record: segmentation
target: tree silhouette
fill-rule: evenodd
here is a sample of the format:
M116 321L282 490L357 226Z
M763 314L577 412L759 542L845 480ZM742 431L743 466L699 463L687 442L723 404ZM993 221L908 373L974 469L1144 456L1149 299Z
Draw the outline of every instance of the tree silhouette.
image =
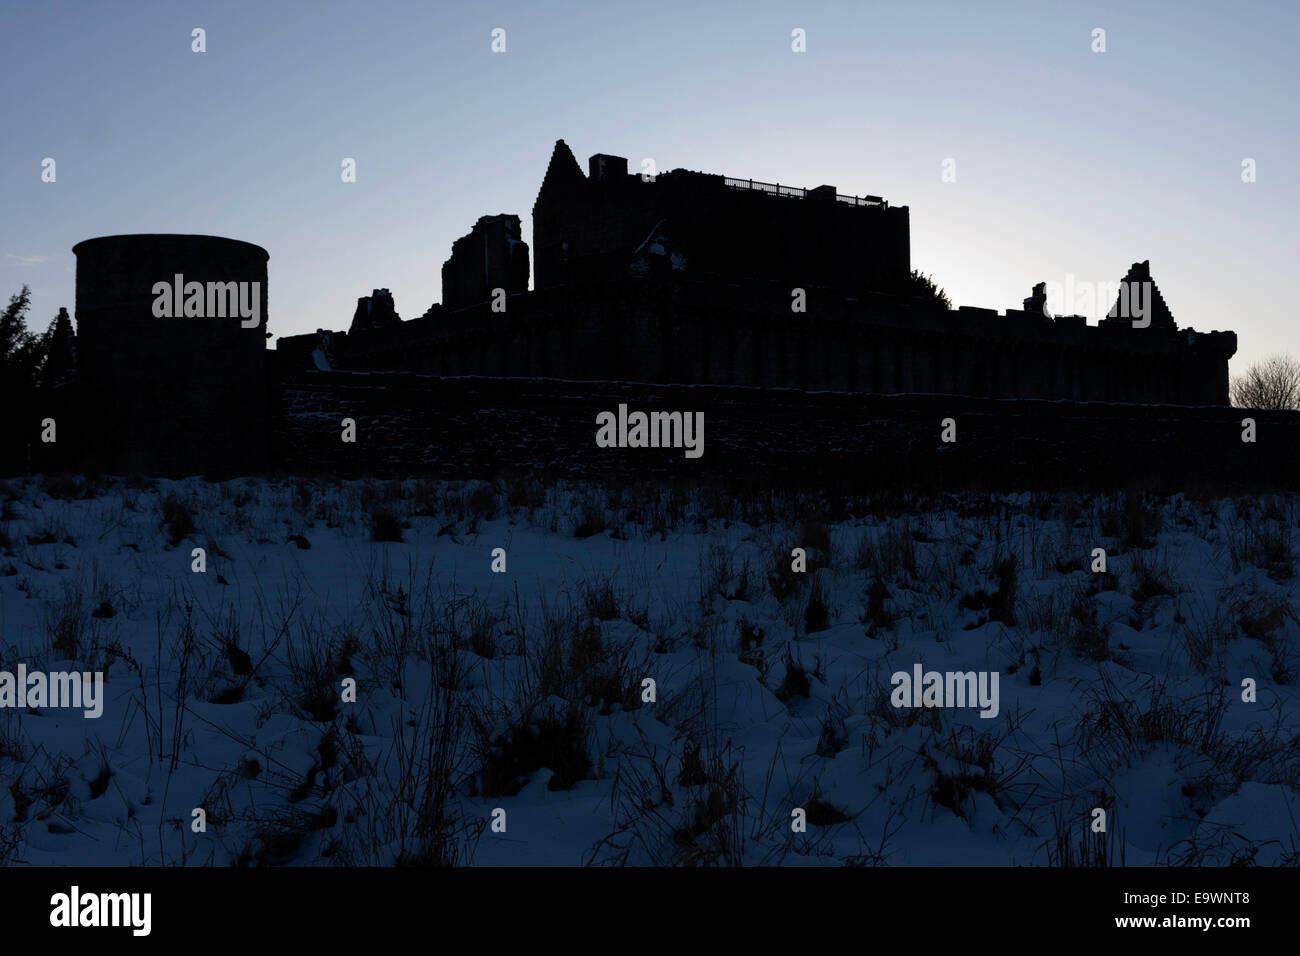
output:
M942 288L938 287L930 275L922 273L914 268L907 278L895 284L889 291L907 298L913 298L920 297L933 303L944 309L952 309L951 301Z
M37 388L48 347L50 332L34 334L27 329L26 315L31 299L30 289L25 284L19 294L11 296L8 306L0 314L0 377L4 382L7 390L18 391Z
M1239 407L1265 409L1300 409L1300 362L1288 355L1280 354L1256 363L1249 367L1245 373L1231 381L1230 396L1233 405Z

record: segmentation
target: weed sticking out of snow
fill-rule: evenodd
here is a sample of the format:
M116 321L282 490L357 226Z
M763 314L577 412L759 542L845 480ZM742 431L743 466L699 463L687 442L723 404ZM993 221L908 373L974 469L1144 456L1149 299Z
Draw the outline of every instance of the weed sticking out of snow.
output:
M24 676L24 695L0 710L0 862L169 865L732 864L742 863L1079 865L1296 863L1300 630L1295 571L1300 498L1193 500L1145 494L890 496L844 501L636 484L616 488L506 476L489 481L126 481L90 476L9 480L0 489L0 672ZM94 721L29 691L30 675L101 676Z

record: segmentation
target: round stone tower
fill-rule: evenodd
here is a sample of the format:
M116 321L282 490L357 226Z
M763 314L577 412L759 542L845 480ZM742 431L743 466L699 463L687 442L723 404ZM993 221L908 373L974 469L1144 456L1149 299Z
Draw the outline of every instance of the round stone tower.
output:
M231 476L261 471L267 461L267 371L266 348L268 252L257 245L227 238L193 235L143 234L93 238L75 245L79 389L85 413L87 463L107 473L173 476L192 474Z

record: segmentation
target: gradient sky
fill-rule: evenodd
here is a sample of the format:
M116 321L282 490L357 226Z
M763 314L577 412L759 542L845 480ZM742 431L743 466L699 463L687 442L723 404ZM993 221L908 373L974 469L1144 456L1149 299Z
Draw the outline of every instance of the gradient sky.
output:
M877 194L911 209L912 265L932 274L958 305L1017 309L1035 281L1118 282L1133 261L1145 259L1181 327L1236 330L1240 347L1232 369L1278 351L1300 354L1300 331L1285 302L1298 266L1300 5L1293 2L1120 3L613 2L182 2L4 2L0 9L0 296L31 285L35 328L74 303L74 244L92 236L140 232L204 233L249 240L269 249L269 328L277 335L348 326L357 297L387 286L404 318L416 317L440 297L440 268L452 245L483 213L518 213L531 243L531 209L555 139L564 138L583 164L596 151L680 167L801 186L835 184L843 194ZM342 158L357 159L357 183L340 182ZM207 30L207 53L191 52L192 28ZM807 31L807 53L791 52L791 29ZM494 27L507 30L504 55L489 50ZM45 156L57 161L57 183L40 181ZM1092 30L1105 29L1107 52L1092 53ZM1256 160L1257 182L1242 183L1241 163ZM956 182L940 181L946 158L956 160Z

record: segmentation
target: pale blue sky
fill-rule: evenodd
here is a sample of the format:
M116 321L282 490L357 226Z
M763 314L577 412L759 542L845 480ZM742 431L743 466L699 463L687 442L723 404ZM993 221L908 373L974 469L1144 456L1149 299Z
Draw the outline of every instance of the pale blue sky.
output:
M546 2L465 4L400 2L36 3L6 0L0 8L0 296L31 284L38 327L74 301L74 243L91 236L136 232L187 232L232 236L270 250L270 328L276 335L347 326L357 296L388 286L404 318L416 317L440 297L440 267L454 241L484 213L517 212L531 241L530 211L555 138L565 138L582 164L595 151L718 173L881 196L911 208L912 264L933 275L959 305L1017 308L1035 281L1115 282L1133 261L1146 258L1180 326L1237 330L1241 349L1233 367L1280 350L1300 355L1300 334L1287 305L1297 252L1300 7L1297 3L1088 3ZM342 158L357 159L358 182L339 182ZM190 52L193 27L207 29L207 53ZM507 53L489 50L494 27L507 30ZM41 160L57 161L57 183L41 183ZM808 52L791 52L790 32L805 29ZM1240 181L1245 157L1257 161L1257 183ZM1090 51L1096 27L1106 29L1106 53ZM946 158L956 161L956 182L940 181Z

